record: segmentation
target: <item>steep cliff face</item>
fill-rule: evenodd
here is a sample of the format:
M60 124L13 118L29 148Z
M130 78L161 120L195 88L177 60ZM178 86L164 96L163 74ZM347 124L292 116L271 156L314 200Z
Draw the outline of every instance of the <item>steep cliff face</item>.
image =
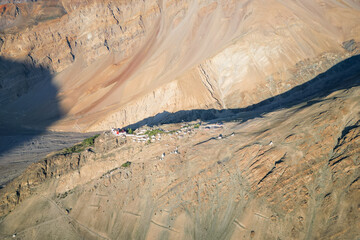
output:
M310 82L249 110L230 114L224 111L218 113L223 125L203 123L200 127L187 122L158 126L164 129L179 130L161 134L148 142L138 142L134 137L120 138L107 131L95 139L95 145L77 153L62 152L54 154L32 165L19 177L0 190L0 239L12 239L13 234L22 239L40 238L89 239L358 239L360 235L360 180L360 77L359 72L360 60L358 56L349 59Z
M3 32L0 37L0 55L7 59L21 60L38 67L48 68L54 75L53 81L58 90L47 108L51 109L55 101L62 109L62 118L49 128L56 130L87 131L107 129L111 126L124 126L163 111L175 111L187 109L214 108L238 108L245 107L285 91L309 80L341 60L357 53L360 33L359 3L353 0L339 1L236 1L153 1L49 1L28 2L2 5ZM25 93L20 86L28 82L28 75L17 76L17 83L1 83L0 95L10 91L12 95L1 101L1 108L8 114L15 114L20 108L23 117L19 118L19 124L26 122L30 127L42 124L33 120L36 106L25 109L21 106L30 99L23 96L31 92L32 82Z

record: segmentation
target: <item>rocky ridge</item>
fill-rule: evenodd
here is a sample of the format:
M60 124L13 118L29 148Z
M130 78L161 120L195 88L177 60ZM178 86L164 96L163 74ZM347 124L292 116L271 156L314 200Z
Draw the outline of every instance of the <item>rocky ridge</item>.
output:
M151 143L132 142L131 138L122 139L109 132L104 133L95 139L94 146L77 153L58 153L32 165L18 178L1 190L1 207L0 236L6 240L14 234L22 239L43 238L58 236L71 239L85 238L90 239L253 239L355 239L359 237L360 164L360 94L358 65L349 60L338 78L337 71L330 71L321 78L330 77L327 83L299 87L289 94L255 107L250 111L243 111L229 117L214 119L213 123L222 120L224 124L213 129L211 122L205 122L198 128L190 122L158 126L170 130L183 128L178 132L161 133L161 139Z

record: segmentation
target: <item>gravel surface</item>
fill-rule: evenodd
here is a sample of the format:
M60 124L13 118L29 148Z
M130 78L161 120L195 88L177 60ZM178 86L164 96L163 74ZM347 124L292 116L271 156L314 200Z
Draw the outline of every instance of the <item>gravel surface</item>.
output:
M63 132L46 132L40 133L27 131L29 132L13 133L0 131L0 189L5 184L21 174L24 169L32 163L40 160L50 153L73 145L78 142L82 141L83 139L93 135L96 133L85 133Z

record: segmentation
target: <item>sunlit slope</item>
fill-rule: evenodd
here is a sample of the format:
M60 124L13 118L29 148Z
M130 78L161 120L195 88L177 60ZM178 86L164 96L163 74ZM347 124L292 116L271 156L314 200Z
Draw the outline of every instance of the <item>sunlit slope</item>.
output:
M112 126L123 126L164 111L175 111L187 109L218 108L234 108L245 107L288 90L297 85L309 80L355 52L343 49L343 43L350 40L359 41L360 31L360 4L356 1L249 1L149 1L109 3L101 1L94 1L74 7L68 2L62 2L69 14L57 20L44 23L27 30L14 38L6 37L2 49L3 54L20 58L27 55L26 51L14 53L12 49L27 34L32 35L34 31L44 32L45 28L54 33L59 33L59 45L55 45L45 39L35 41L35 46L31 51L31 57L36 60L34 64L45 64L58 72L54 80L59 89L56 98L62 109L63 113L61 120L53 124L51 129L58 130L85 131L107 129ZM23 121L29 124L30 120L37 119L32 114L37 106L26 108ZM20 108L24 103L26 97L21 97L8 104L9 109ZM44 59L46 55L59 56L58 61L53 57L46 64L37 59ZM40 110L48 107L41 106Z
M31 165L18 177L0 189L0 239L13 239L13 234L20 239L190 239L262 239L359 239L360 233L360 170L359 166L360 146L360 74L354 70L359 68L360 60L359 56L340 63L344 71L329 70L323 77L297 88L287 95L261 107L229 116L225 110L218 114L221 119L211 119L222 124L190 122L181 122L137 129L148 134L132 135L122 138L107 131L76 146L53 153Z

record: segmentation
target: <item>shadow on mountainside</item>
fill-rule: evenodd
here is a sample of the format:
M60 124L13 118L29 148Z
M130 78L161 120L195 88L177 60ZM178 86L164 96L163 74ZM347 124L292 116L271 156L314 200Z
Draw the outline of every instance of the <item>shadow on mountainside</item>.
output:
M51 73L47 68L35 66L31 58L26 62L13 61L0 57L0 155L20 145L34 137L43 133L50 124L59 119L62 115L56 96L58 91L57 87L53 83L53 77Z
M313 79L301 85L295 87L288 91L245 108L229 109L218 110L214 109L205 109L185 110L172 113L166 111L125 127L134 129L145 125L152 126L162 124L187 122L199 120L202 121L227 121L235 119L241 120L243 122L283 108L288 108L302 103L306 103L304 107L309 106L320 101L318 98L324 97L337 90L348 89L360 85L360 55L356 55L345 60L335 65L327 71L319 75Z

